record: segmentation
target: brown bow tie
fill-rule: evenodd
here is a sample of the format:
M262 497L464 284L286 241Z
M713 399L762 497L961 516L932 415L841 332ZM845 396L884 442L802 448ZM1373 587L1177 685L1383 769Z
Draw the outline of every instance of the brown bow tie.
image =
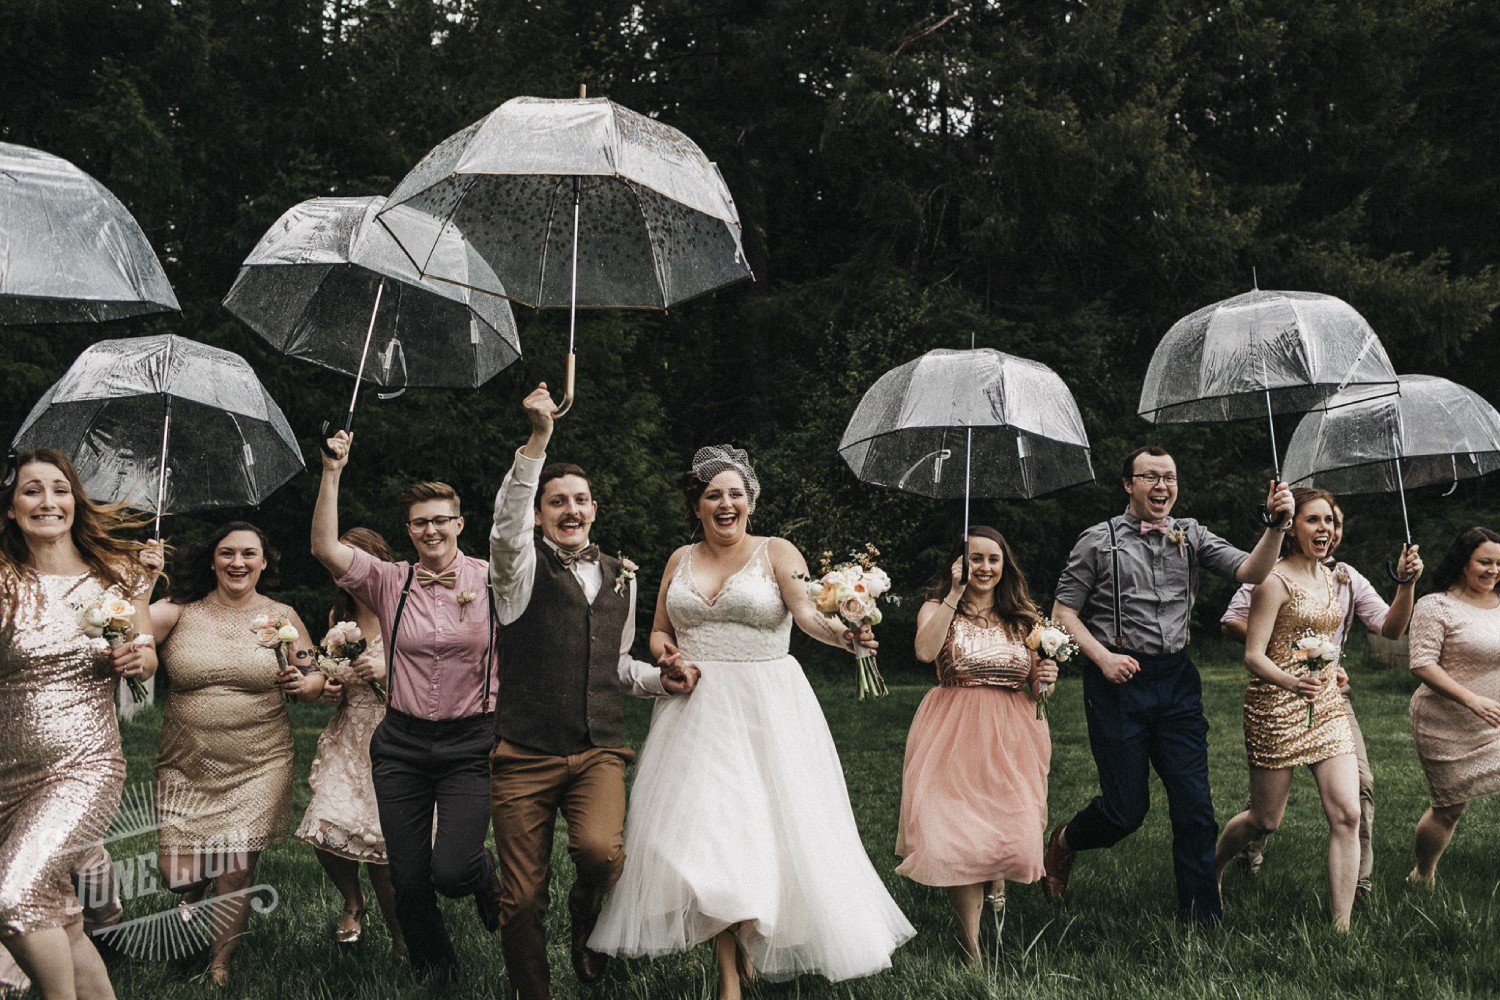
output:
M419 567L416 572L416 579L419 585L425 586L433 584L438 584L449 589L455 589L457 581L457 575L455 570L448 570L441 573L434 573L424 568Z
M598 562L600 555L598 544L590 544L576 551L557 549L557 554L564 568L570 568L577 562Z

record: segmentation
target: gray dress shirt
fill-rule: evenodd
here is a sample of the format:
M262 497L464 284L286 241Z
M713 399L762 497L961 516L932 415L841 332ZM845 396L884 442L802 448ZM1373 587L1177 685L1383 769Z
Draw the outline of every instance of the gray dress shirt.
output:
M1111 555L1111 523L1118 550L1121 631L1124 649L1150 655L1173 654L1187 647L1192 606L1200 573L1205 569L1232 579L1248 553L1234 546L1190 518L1169 518L1168 533L1181 532L1180 544L1164 533L1140 534L1141 520L1128 512L1085 530L1078 538L1058 582L1054 596L1057 601L1077 611L1092 635L1105 645L1116 646L1114 618L1115 583Z

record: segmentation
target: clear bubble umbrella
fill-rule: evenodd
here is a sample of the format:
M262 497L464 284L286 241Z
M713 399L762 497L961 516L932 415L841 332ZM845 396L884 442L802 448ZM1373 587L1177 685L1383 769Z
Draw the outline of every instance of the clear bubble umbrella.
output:
M281 352L356 377L343 428L350 431L361 383L366 380L384 388L400 391L409 386L477 387L520 357L520 345L509 301L459 284L425 279L375 217L386 204L383 197L313 198L290 209L270 227L246 259L223 305ZM371 363L371 345L380 345Z
M1231 421L1264 417L1269 425L1273 464L1278 482L1282 477L1275 437L1274 414L1303 412L1323 408L1334 394L1347 389L1377 396L1396 391L1396 374L1377 336L1360 314L1343 300L1319 292L1254 290L1202 308L1175 323L1152 353L1137 412L1152 423Z
M571 406L575 376L574 333L578 308L664 309L752 275L741 248L741 226L733 201L715 164L681 131L602 98L557 100L518 96L438 145L402 179L378 217L424 276L461 284L539 308L564 307L570 309L567 387L559 414Z
M164 311L181 311L156 255L134 218L106 187L63 158L25 146L0 142L0 325L99 322Z
M1028 499L1094 479L1087 435L1074 397L1058 374L1038 362L986 348L965 350L935 349L882 375L862 397L840 441L839 452L859 480L933 498L963 498L965 538L968 532L970 497Z
M1400 498L1406 545L1412 544L1405 489L1472 478L1500 469L1500 413L1477 393L1447 379L1424 375L1401 375L1398 393L1369 399L1358 390L1333 396L1325 410L1305 415L1293 435L1286 456L1286 477L1294 485L1312 485L1337 493L1396 492Z
M53 446L71 457L90 497L156 513L156 538L163 513L257 505L305 467L300 449L281 410L260 383L250 365L236 354L180 337L171 335L102 341L87 348L33 408L12 443L14 451ZM191 431L173 436L174 419Z

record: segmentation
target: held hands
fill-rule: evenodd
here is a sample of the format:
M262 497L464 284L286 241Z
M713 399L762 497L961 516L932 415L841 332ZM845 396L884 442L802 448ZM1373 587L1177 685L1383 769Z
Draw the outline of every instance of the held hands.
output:
M1398 562L1397 575L1402 578L1402 586L1414 586L1416 581L1423 574L1423 563L1420 557L1418 545L1403 545L1401 555Z
M658 659L658 664L661 669L661 682L664 690L671 695L687 695L693 691L701 674L696 666L684 662L680 650L670 642L665 642L663 655Z
M1140 670L1140 665L1134 658L1126 655L1111 652L1101 659L1097 664L1105 679L1115 684L1122 684L1133 678Z
M134 640L103 652L102 657L108 661L109 669L118 676L124 678L143 678L145 671L145 649L154 643L150 635L141 635Z
M1290 488L1284 483L1277 482L1273 478L1270 482L1265 507L1268 517L1273 518L1278 527L1289 523L1295 514L1295 502Z
M1048 658L1040 658L1037 663L1034 673L1036 684L1049 686L1055 685L1059 677L1059 669L1056 661Z
M352 445L352 433L341 429L332 436L326 440L322 453L323 470L328 471L340 471L347 463L350 449Z

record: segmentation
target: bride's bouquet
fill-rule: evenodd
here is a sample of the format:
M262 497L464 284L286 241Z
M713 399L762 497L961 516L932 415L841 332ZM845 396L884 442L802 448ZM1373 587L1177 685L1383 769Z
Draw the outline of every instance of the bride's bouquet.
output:
M118 597L104 597L97 603L77 608L77 621L80 628L87 637L102 641L108 649L115 649L140 637L134 626L135 608L130 602ZM141 678L132 676L126 678L133 700L137 703L146 701L148 693Z
M1040 618L1024 641L1026 646L1043 658L1051 659L1060 664L1067 662L1079 653L1079 647L1069 631L1056 619L1044 616ZM1040 684L1035 692L1036 704L1036 719L1041 720L1049 718L1049 702L1052 684Z
M820 612L856 630L865 625L876 626L884 618L877 602L882 596L894 604L897 599L888 593L891 586L890 578L874 561L880 551L872 544L866 543L863 552L852 552L850 561L834 566L831 551L824 551L821 560L821 577L807 581L808 594ZM859 700L882 697L888 694L888 689L878 669L875 656L856 645Z
M346 685L360 681L358 674L352 669L352 662L367 650L368 644L355 622L338 622L331 628L320 644L322 654L319 659L319 669L325 676ZM380 702L385 704L387 697L384 688L378 681L371 679L366 683Z
M251 624L251 631L256 634L258 646L275 649L278 666L277 681L279 685L280 674L290 663L288 652L292 644L296 642L300 634L287 618L268 614L256 617ZM283 700L290 701L291 697L283 691Z
M1336 663L1340 654L1340 647L1334 644L1329 636L1307 629L1302 636L1290 642L1292 661L1306 663L1311 676L1315 679L1319 679L1323 669ZM1307 710L1307 727L1312 728L1315 721L1315 702L1309 702Z

